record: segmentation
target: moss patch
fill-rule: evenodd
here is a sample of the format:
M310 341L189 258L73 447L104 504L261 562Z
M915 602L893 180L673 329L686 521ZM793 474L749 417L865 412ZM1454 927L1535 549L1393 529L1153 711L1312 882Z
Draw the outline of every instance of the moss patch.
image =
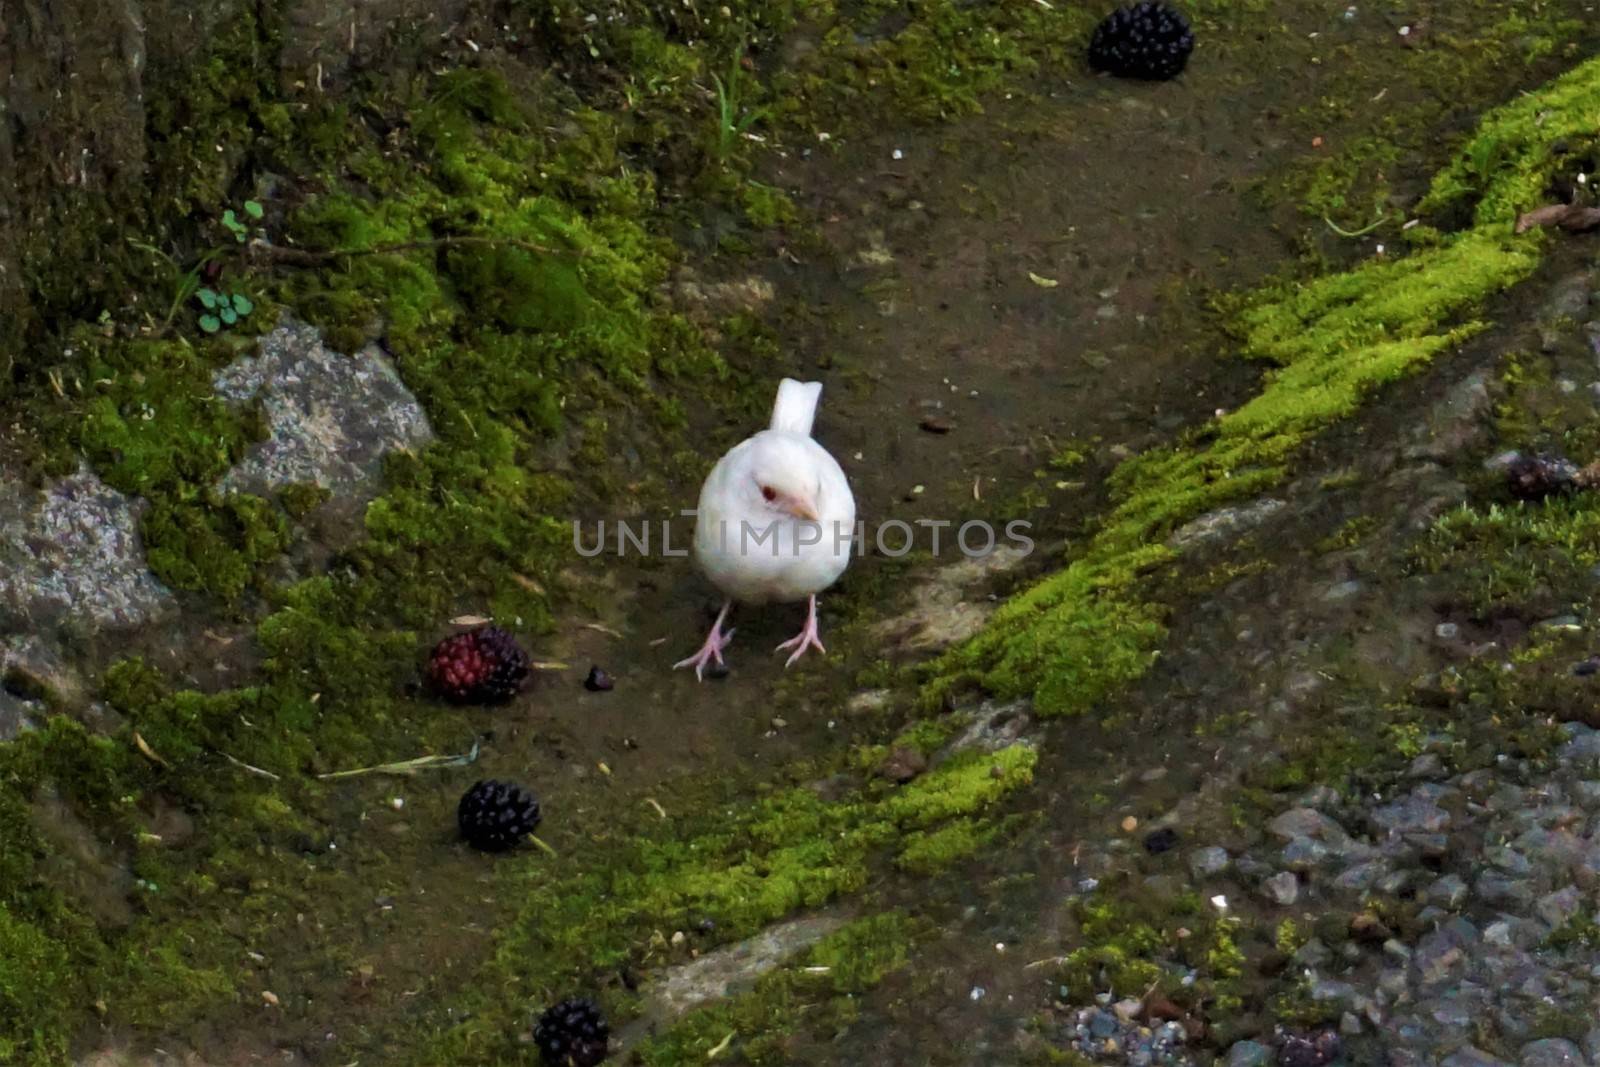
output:
M1149 668L1164 636L1163 610L1150 600L1148 576L1176 558L1162 542L1177 526L1210 510L1259 494L1285 477L1298 450L1325 426L1354 414L1369 395L1419 369L1483 327L1471 317L1486 299L1527 277L1540 261L1541 238L1509 234L1504 218L1490 212L1473 226L1398 260L1377 259L1304 284L1274 285L1234 303L1230 310L1246 355L1275 363L1258 395L1179 445L1146 453L1122 464L1111 477L1115 507L1082 553L1058 573L1008 601L977 636L936 662L925 693L935 700L956 685L975 684L1002 696L1030 696L1042 714L1084 713ZM1600 83L1600 65L1590 63L1547 88L1488 116L1482 128L1497 144L1549 120L1545 107L1560 114L1557 127L1581 122ZM1508 157L1488 178L1499 201L1545 172L1546 162L1532 149ZM1463 180L1453 167L1439 175L1434 190L1440 202ZM1526 131L1521 143L1549 143Z
M816 907L865 887L877 857L912 833L926 833L966 821L976 833L988 809L1031 780L1037 754L1030 746L1018 745L993 753L966 752L900 789L878 781L843 800L827 800L810 788L789 789L715 818L697 818L671 835L649 834L622 843L621 852L567 874L546 866L520 868L506 874L511 895L526 902L503 934L495 958L471 984L474 1021L454 1026L424 1047L417 1062L463 1062L511 1052L501 1020L518 1015L527 1004L547 1002L575 982L637 960L653 931L692 929L710 920L721 938L743 937L801 908Z

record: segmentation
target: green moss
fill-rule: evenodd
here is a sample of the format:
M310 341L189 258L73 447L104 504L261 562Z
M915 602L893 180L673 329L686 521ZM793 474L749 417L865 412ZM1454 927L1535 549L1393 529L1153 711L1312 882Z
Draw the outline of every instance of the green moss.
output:
M1187 894L1171 899L1154 896L1123 878L1114 885L1102 887L1094 897L1075 900L1069 907L1078 927L1077 945L1063 958L1059 975L1063 998L1075 1003L1089 1003L1101 993L1142 998L1150 989L1160 990L1178 1002L1225 1001L1225 1005L1238 1006L1233 983L1243 975L1243 957L1236 943L1238 920L1206 913L1197 897ZM1193 981L1184 982L1185 973L1193 971Z
M73 981L68 956L62 945L37 927L12 915L6 904L0 902L0 1021L0 1062L41 1064L63 1061L67 1052L64 1037L72 1008Z
M1591 588L1590 571L1600 563L1600 507L1590 493L1566 498L1555 498L1538 505L1515 504L1456 509L1437 520L1413 555L1422 570L1439 575L1455 598L1482 614L1510 607L1535 615L1549 615L1571 610L1587 597Z
M975 683L1001 696L1030 696L1042 714L1081 714L1149 669L1164 635L1163 610L1150 599L1148 576L1176 559L1162 542L1177 526L1208 511L1258 494L1285 478L1295 453L1323 427L1354 414L1371 394L1415 371L1484 327L1469 317L1490 297L1528 276L1539 262L1539 238L1511 236L1502 225L1483 224L1402 259L1369 261L1350 270L1296 285L1270 286L1235 303L1231 312L1247 356L1275 363L1257 396L1175 447L1154 450L1121 464L1111 477L1115 506L1079 559L1002 605L980 634L934 663L925 696L936 701L955 686Z
M993 753L965 752L901 788L874 782L847 799L828 801L809 788L784 789L755 804L686 826L665 828L622 843L618 852L569 873L540 866L506 873L513 895L526 903L506 931L494 959L471 985L487 1002L479 1007L495 1016L549 996L584 975L613 968L631 959L654 930L691 928L710 918L720 937L741 938L799 909L817 907L866 885L874 859L913 832L933 832L955 820L977 820L1002 798L1030 782L1037 752L1022 744ZM477 1025L465 1023L424 1048L418 1062L455 1062L472 1050L481 1055L489 1038Z
M1356 516L1343 524L1332 534L1317 543L1315 550L1318 554L1347 550L1355 547L1364 541L1378 526L1378 521L1373 516Z
M908 837L896 859L897 866L914 873L927 874L943 870L979 851L995 838L996 828L980 824L968 819L959 819L934 831L914 833Z
M1438 213L1470 205L1475 225L1505 229L1521 213L1548 202L1550 180L1570 169L1595 143L1593 115L1600 104L1600 61L1592 60L1577 67L1534 94L1527 94L1490 114L1478 127L1455 162L1436 177L1419 210Z
M1545 946L1557 950L1580 948L1592 950L1600 949L1600 924L1590 915L1579 912L1552 931L1545 940Z

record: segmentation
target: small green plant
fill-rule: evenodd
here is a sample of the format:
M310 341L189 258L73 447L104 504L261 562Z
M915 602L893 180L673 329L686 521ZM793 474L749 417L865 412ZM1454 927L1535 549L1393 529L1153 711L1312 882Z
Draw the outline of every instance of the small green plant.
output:
M238 243L245 243L249 237L250 226L239 219L237 214L233 209L229 209L224 212L221 220L224 227L230 231ZM246 200L242 206L243 213L253 222L260 222L264 215L264 209L259 202L252 200Z
M231 327L254 312L254 304L242 293L221 293L210 288L201 288L194 294L203 309L199 319L199 326L205 333L214 334L226 327Z
M742 102L743 74L736 58L731 66L726 80L713 73L711 77L716 86L718 114L718 126L715 146L717 161L726 163L733 154L738 138L744 135L751 126L765 116L767 110L763 108L746 109Z

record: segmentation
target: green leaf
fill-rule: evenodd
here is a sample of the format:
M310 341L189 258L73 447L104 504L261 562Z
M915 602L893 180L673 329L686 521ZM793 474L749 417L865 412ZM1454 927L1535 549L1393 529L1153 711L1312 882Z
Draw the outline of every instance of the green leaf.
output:
M254 309L254 303L243 294L235 293L231 297L231 301L232 309L241 317L248 316Z
M224 306L218 313L222 322L230 326L237 323L239 316L231 307Z
M258 220L262 219L265 211L259 202L252 200L246 200L243 205L245 212L251 219Z
M232 209L227 209L222 216L223 225L232 230L236 231L243 228L243 224L239 222L235 213Z
M214 315L207 314L201 316L199 320L199 324L202 330L207 333L217 333L221 327L221 321Z
M219 295L213 290L209 288L201 288L196 295L202 306L209 310L215 308L219 301Z

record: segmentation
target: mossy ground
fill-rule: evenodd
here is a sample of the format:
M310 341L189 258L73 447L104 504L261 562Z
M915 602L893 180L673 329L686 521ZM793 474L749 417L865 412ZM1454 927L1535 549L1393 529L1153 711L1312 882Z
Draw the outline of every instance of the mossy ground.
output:
M95 1000L115 1024L171 1033L256 1003L249 954L268 944L307 949L322 936L298 919L371 884L403 881L406 847L356 873L327 857L345 813L314 775L421 751L460 752L474 724L404 695L418 651L459 604L469 601L537 635L569 596L560 576L561 515L592 500L663 495L669 471L638 478L598 442L625 438L673 449L714 386L722 408L760 410L754 386L783 368L761 329L734 323L719 347L655 296L680 253L661 234L732 206L740 222L723 245L748 248L761 228L795 225L785 194L746 181L757 141L841 129L891 99L901 114L931 118L971 111L1004 80L1066 61L1090 23L1086 11L945 4L924 8L749 5L728 14L645 10L597 25L544 6L525 13L552 66L518 62L513 50L439 74L349 86L333 98L286 97L269 73L278 28L246 18L216 43L214 60L160 90L151 120L161 204L128 216L147 230L129 251L59 312L96 321L70 332L72 356L25 366L15 401L39 471L65 470L81 452L111 484L146 498L151 563L170 584L253 626L264 666L252 686L213 693L185 691L137 660L106 672L103 697L127 719L116 738L96 738L63 717L1 752L0 1058L56 1062ZM1172 560L1160 540L1180 522L1276 482L1311 435L1474 329L1471 311L1537 261L1539 237L1511 240L1485 226L1429 238L1416 256L1261 295L1237 315L1249 350L1279 367L1260 397L1174 447L1139 458L1116 476L1117 506L1067 570L1006 605L987 632L940 664L941 686L975 681L996 692L1033 695L1041 711L1084 711L1146 671L1163 638L1163 614L1144 581ZM775 791L734 819L706 816L668 829L609 825L603 842L565 865L516 868L501 876L526 902L473 985L467 1022L425 1017L422 1049L460 1063L509 1055L528 1006L629 962L660 962L654 931L713 917L721 940L861 886L887 863L927 872L972 853L1003 827L979 817L1032 773L1032 749L949 763L900 792L874 785L833 801L801 788ZM217 497L212 484L262 432L256 416L212 397L209 378L279 308L310 318L342 348L381 338L440 434L435 447L390 461L385 494L366 512L364 536L326 573L275 585L266 568L291 547L315 495ZM137 889L132 924L102 926L40 872L51 849L29 812L44 789L58 790L96 832L126 848ZM187 267L217 250L229 287L249 292L260 308L245 330L207 340L182 294ZM236 254L217 216L248 193L268 203L265 231L279 247L328 255L295 268L268 252ZM1552 167L1516 123L1485 126L1495 160L1527 186ZM202 817L202 832L179 845L160 842L149 805L156 796ZM869 922L817 951L852 957L864 937L898 960L901 926ZM727 1018L714 1011L651 1055L700 1054ZM1210 3L1198 15L1217 30L1255 16L1262 4ZM775 62L778 39L794 31L817 46L798 60ZM581 478L549 461L563 439L578 440ZM740 1025L763 1026L771 1005L726 1008ZM358 961L324 947L315 968L359 970ZM1453 176L1438 195L1453 210L1465 179ZM799 995L776 978L767 993Z

